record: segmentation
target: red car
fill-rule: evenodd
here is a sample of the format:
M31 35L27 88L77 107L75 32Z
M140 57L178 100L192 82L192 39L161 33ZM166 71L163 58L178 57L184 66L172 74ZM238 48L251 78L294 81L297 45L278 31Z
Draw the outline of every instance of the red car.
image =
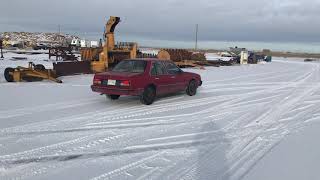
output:
M152 104L156 97L155 96L173 93L185 90L188 95L192 96L196 94L197 89L202 83L200 75L193 73L183 71L171 61L168 61L156 59L127 59L129 60L124 60L117 64L111 71L95 74L93 81L92 91L107 95L107 97L113 100L117 99L122 95L128 95L139 96L142 103L147 105Z

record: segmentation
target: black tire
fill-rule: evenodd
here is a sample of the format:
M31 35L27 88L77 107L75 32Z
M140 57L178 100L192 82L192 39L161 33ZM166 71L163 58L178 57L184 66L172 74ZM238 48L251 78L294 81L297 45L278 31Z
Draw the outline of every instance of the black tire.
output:
M14 72L14 69L12 68L6 68L4 72L4 76L7 82L13 82L14 80L13 75L10 74L10 72Z
M196 81L195 80L191 80L188 85L188 86L186 90L187 95L192 96L194 96L196 94L198 86Z
M152 86L148 86L144 91L140 97L141 104L142 103L146 105L149 105L153 103L156 97L156 89Z
M112 100L116 100L119 99L120 95L107 95L107 98Z
M37 70L44 71L45 70L45 66L41 64L36 64L38 65L35 65L34 69Z

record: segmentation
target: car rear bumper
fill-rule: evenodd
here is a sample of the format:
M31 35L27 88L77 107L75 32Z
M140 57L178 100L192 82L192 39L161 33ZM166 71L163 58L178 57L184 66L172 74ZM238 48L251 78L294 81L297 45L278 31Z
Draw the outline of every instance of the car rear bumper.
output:
M112 88L108 87L95 85L91 85L91 88L93 92L102 93L100 94L117 95L128 95L137 96L141 94L143 90L141 89L121 89L116 87Z

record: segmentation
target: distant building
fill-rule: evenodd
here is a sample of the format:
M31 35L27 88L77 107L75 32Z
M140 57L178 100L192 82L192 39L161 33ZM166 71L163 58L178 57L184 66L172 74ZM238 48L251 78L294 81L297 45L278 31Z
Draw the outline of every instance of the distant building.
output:
M76 38L73 38L71 42L71 45L74 46L78 47L81 46L81 40Z
M83 47L87 47L86 40L80 40L80 46Z
M90 47L98 47L99 45L98 41L90 41Z

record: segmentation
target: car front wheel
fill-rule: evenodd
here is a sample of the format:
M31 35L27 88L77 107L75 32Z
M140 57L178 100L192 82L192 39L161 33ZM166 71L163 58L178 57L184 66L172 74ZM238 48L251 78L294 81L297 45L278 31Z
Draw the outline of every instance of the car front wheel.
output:
M195 80L191 80L188 85L187 90L186 88L186 93L190 96L194 96L195 95L197 91L197 86L198 88L197 83Z
M112 100L115 100L119 99L120 95L107 95L107 99L108 98Z
M153 103L156 97L156 91L154 87L150 86L148 86L144 91L140 97L141 104L142 103L146 105L149 105Z

